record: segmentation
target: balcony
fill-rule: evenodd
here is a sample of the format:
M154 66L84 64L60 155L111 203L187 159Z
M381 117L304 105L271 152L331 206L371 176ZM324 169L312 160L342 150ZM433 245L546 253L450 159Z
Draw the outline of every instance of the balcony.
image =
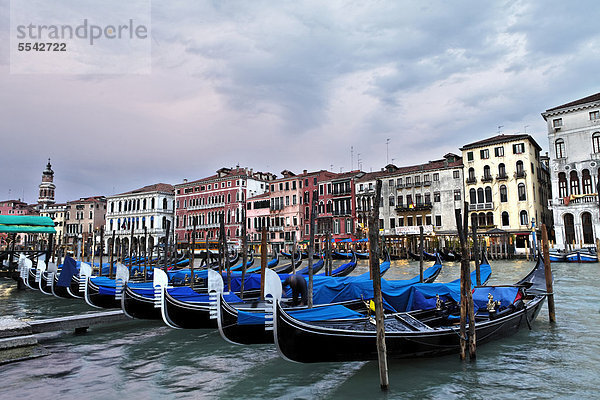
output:
M508 180L508 177L506 173L498 175L497 174L496 180L499 181L504 181Z
M406 182L404 187L407 188L411 188L413 186L412 183L408 182Z
M345 189L341 190L334 190L332 191L332 195L337 196L349 195L353 192L349 189L347 190Z
M466 184L476 184L477 180L475 177L468 177L466 180Z
M270 228L269 226L269 231L272 232L284 231L284 227L282 226L271 226Z
M486 175L488 176L484 176L481 178L481 182L484 183L491 182L493 181L493 177L490 175Z
M426 187L431 185L431 181L424 181L423 184L423 186L427 186Z
M422 187L421 182L414 182L414 185L412 185L416 188L417 187L421 187L421 185Z
M351 215L351 211L349 210L334 210L332 214L334 216L349 216Z
M432 209L432 203L426 203L424 204L417 204L412 207L401 205L395 207L396 212L400 212L419 211L427 211Z
M469 204L469 211L476 211L489 210L493 210L494 206L493 207L493 202L487 202L485 203Z
M514 177L517 179L525 178L527 174L526 171L517 171L516 173L515 171Z
M191 206L187 208L188 211L201 210L213 208L218 208L225 207L225 203L223 202L219 202L221 203L202 204L202 205Z
M598 194L587 194L585 195L576 195L579 197L569 198L571 197L552 199L554 200L549 200L549 206L555 206L560 205L565 206L583 204L598 204Z

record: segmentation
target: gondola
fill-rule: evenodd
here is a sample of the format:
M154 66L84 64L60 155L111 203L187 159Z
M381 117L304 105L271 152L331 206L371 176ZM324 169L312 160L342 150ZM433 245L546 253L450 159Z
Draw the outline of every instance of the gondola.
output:
M460 253L455 252L450 250L451 251L442 251L440 252L443 259L443 260L450 261L459 261L461 260L461 256Z
M273 343L273 336L270 331L265 329L265 313L271 311L265 308L253 307L252 312L237 309L236 306L230 304L221 298L218 303L218 323L221 336L227 341L236 344L250 344ZM341 306L354 312L359 311L365 312L367 309L362 298L356 299L349 299L345 298L340 301L333 303L338 306ZM432 282L436 279L440 272L442 267L440 262L429 268L424 272L425 282ZM350 284L350 280L356 278L357 280L362 278L364 282L370 281L368 272L361 276L349 278L342 278ZM386 259L379 267L383 274L389 267L389 260ZM306 307L293 307L286 306L286 310L300 310L308 308ZM329 303L327 304L316 304L315 308L333 305ZM416 277L409 281L416 283L419 277ZM315 299L320 297L317 292Z
M324 265L324 260L320 258L317 262L312 265L313 270L313 274L317 273L322 269ZM296 274L307 275L309 274L309 267L307 264L307 266L300 270L296 271Z
M123 288L129 279L129 270L123 265L118 263L116 267L116 271L115 280L108 277L92 277L86 274L83 278L82 286L84 287L84 298L87 304L95 308L121 308L121 299Z
M423 260L426 261L435 261L436 259L436 254L438 253L429 253L425 251L423 251ZM417 254L408 251L409 257L416 261L418 261L420 260L420 256Z
M284 274L289 273L300 266L302 262L302 258L299 252L298 255L296 259L288 264L279 267L273 268L273 271L277 273L278 274Z
M375 325L370 318L359 316L348 318L319 321L303 321L289 315L280 304L276 304L274 316L274 337L277 348L281 356L287 360L299 362L364 361L377 359L376 334ZM545 293L541 290L544 266L542 257L538 257L537 265L526 278L520 281L523 285L506 286L476 287L473 294L475 303L478 308L475 327L478 346L515 333L520 330L531 326L532 321L536 318L546 297ZM436 307L392 314L385 317L386 345L388 359L397 359L419 357L433 357L457 352L460 347L460 339L455 322L454 313L459 309L455 302L454 308L445 310ZM489 313L486 304L488 294L493 294L493 301L501 301L500 307L490 301ZM416 285L409 290L417 291L424 285Z
M343 277L347 276L351 273L353 272L357 265L356 255L352 252L351 257L349 262L344 264L332 271L330 276L337 277Z
M357 259L359 259L368 260L370 256L369 257L369 252L355 252Z
M352 257L353 252L346 252L332 251L332 259L339 260L344 260L351 259Z

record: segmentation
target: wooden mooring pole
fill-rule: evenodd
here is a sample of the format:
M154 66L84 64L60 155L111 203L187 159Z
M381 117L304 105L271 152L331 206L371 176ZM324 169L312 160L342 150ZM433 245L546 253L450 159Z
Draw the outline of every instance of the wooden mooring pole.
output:
M267 266L267 231L264 225L262 229L261 240L261 290L260 294L262 299L264 300L265 273Z
M244 290L246 273L247 265L248 252L247 247L248 247L247 238L247 231L246 208L246 203L244 202L242 206L242 212L241 210L242 218L242 226L241 230L242 238L242 272L240 288L240 298L243 299L244 295Z
M477 286L481 286L480 263L480 253L478 244L479 244L477 233L478 224L477 219L474 218L472 221L472 234L473 246L474 256L476 271L476 280Z
M383 305L382 303L380 265L378 244L379 231L379 207L382 183L381 180L377 180L375 193L374 204L371 217L369 232L369 250L370 266L373 278L374 298L376 318L377 346L380 381L380 388L385 391L389 389L389 383L385 337L385 326Z
M548 236L547 234L546 225L542 224L541 228L542 232L542 239L543 253L545 268L546 291L547 293L548 305L549 319L551 323L556 323L555 310L555 306L553 288L553 280L551 268L551 264L549 254Z
M419 251L420 255L419 262L420 282L423 283L424 281L424 275L423 277L424 271L423 259L424 255L423 253L424 251L424 229L422 225L419 228L420 244Z
M465 361L468 348L470 360L476 359L476 338L474 312L470 276L470 259L463 257L461 260L461 275L460 286L461 290L460 311L460 359ZM462 254L468 254L467 236L468 232L468 205L465 201L464 206L464 217L460 209L455 209L455 216L458 234L461 247ZM467 318L469 322L469 331L467 334Z
M114 229L112 235L112 240L110 250L110 261L109 274L109 278L113 278L114 264L114 259L115 241L115 237L116 233Z
M163 269L166 274L168 267L168 247L170 235L170 229L171 225L170 220L166 219L166 231L164 239L164 260Z
M312 199L310 209L310 218L309 235L308 258L308 270L309 274L308 291L308 307L312 309L313 303L313 258L314 252L315 220L317 195L317 191L315 189L312 194Z

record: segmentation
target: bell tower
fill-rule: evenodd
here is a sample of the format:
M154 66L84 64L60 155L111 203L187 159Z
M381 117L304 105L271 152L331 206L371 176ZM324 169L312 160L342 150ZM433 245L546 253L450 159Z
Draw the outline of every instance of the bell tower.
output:
M39 191L38 204L40 208L44 208L55 203L54 195L55 187L53 181L54 173L51 167L50 158L48 161L46 168L42 174L42 182L39 186Z

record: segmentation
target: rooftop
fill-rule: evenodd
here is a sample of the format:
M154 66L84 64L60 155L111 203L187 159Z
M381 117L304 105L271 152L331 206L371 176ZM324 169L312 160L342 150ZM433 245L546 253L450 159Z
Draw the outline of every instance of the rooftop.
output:
M557 110L561 109L594 102L600 102L600 93L598 93L591 95L571 102L555 107L546 110L546 112L556 111Z
M531 135L525 134L521 134L507 135L501 134L492 137L475 142L470 143L463 146L460 150L464 150L481 147L502 143L510 142L520 140L529 140L539 151L541 148L533 138Z
M141 188L119 194L115 196L118 196L132 194L144 193L153 192L162 192L173 193L174 189L173 185L168 184L164 183L155 183L157 184L148 185Z

